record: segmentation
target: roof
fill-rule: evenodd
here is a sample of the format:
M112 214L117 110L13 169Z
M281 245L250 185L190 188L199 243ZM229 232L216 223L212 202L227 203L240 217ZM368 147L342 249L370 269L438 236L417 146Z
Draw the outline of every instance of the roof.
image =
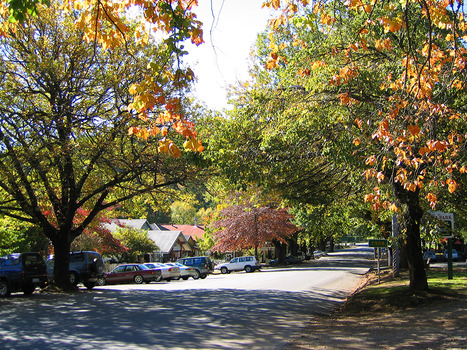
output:
M145 219L113 219L110 224L107 224L108 229L112 232L118 227L124 226L136 229L144 230L148 230L152 228L148 221Z
M203 235L205 231L203 226L199 225L198 226L188 225L159 225L160 229L162 230L179 231L183 233L184 235L189 236L196 240L197 239L202 238Z
M155 243L159 248L162 253L166 254L170 253L177 241L180 240L184 246L185 250L190 250L190 248L187 244L187 242L183 234L179 231L157 230L148 230L148 237L155 242Z

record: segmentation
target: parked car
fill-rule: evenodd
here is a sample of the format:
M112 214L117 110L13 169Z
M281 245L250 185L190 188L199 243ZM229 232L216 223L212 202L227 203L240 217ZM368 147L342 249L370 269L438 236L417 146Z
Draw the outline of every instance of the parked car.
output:
M151 269L143 264L123 264L116 267L109 273L105 274L105 278L106 284L134 283L139 284L144 282L148 283L160 280L161 276L161 271L158 269Z
M38 253L29 252L27 253L15 253L0 258L0 297L7 297L13 292L21 291L26 295L32 294L37 287L44 288L47 283L47 269L43 259Z
M199 256L197 257L187 257L178 259L177 262L190 267L194 267L199 273L199 278L203 279L207 277L209 273L213 272L213 264L209 257L203 256Z
M318 259L326 255L325 252L318 250L317 250L313 252L313 255L314 259Z
M454 261L458 261L459 259L459 253L456 251L458 250L452 249L452 260ZM445 250L444 255L446 260L448 260L448 250Z
M239 271L244 270L247 272L253 272L256 270L260 270L261 266L254 256L248 256L244 257L239 257L233 258L230 262L222 263L215 267L218 269L224 274L229 273L232 271Z
M284 262L286 265L295 264L301 263L303 261L301 258L290 255L285 257L285 261ZM270 265L275 265L279 264L279 259L277 258L273 259L272 258L269 262Z
M290 255L285 258L285 262L287 265L292 264L297 264L302 263L302 259L298 257Z
M104 278L104 263L102 258L98 252L90 251L78 251L74 252L70 252L70 263L69 267L70 275L70 283L75 286L79 283L81 283L88 289L92 289L98 282L98 280ZM50 255L46 262L49 279L53 279L54 262L54 256Z
M181 279L180 278L180 268L177 266L171 266L163 263L153 262L151 263L145 263L144 265L151 269L156 269L161 271L161 276L160 280L164 280L168 281Z
M434 262L437 261L437 256L435 252L430 250L428 250L424 252L423 257L424 261Z
M198 279L200 277L200 273L199 272L196 268L187 266L177 262L173 263L167 263L166 265L179 267L180 271L180 276L183 280L187 280L190 276L194 279Z

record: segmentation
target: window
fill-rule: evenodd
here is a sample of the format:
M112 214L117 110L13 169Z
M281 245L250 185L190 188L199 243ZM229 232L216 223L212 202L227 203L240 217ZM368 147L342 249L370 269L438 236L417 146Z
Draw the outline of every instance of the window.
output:
M70 259L70 263L76 263L83 262L84 260L84 255L83 253L79 253L77 254L71 254Z
M115 267L114 272L119 273L123 272L125 270L125 266L120 266L116 268Z

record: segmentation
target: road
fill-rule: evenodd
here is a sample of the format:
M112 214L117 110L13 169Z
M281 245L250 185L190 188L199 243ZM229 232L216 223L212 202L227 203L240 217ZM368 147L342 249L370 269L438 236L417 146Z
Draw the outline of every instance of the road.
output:
M90 291L83 290L79 293L67 294L36 293L28 297L18 294L0 300L0 349L265 349L283 349L289 337L303 327L312 315L329 312L343 301L350 291L354 289L365 272L372 266L372 249L359 247L341 251L303 265L280 269L267 269L249 274L242 272L225 275L211 275L204 280L161 282L142 285L102 286Z

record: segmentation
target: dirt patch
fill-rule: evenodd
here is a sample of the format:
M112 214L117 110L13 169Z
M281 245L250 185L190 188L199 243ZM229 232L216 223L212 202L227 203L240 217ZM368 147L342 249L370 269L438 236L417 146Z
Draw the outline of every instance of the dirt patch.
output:
M368 274L360 287L347 300L341 307L330 315L313 318L307 328L299 334L293 337L286 348L291 350L306 349L357 349L361 350L370 349L467 349L467 289L458 293L448 293L435 289L421 293L412 293L408 287L407 276L403 274L398 278L393 278L389 273L381 276L381 284L378 284L376 274Z

